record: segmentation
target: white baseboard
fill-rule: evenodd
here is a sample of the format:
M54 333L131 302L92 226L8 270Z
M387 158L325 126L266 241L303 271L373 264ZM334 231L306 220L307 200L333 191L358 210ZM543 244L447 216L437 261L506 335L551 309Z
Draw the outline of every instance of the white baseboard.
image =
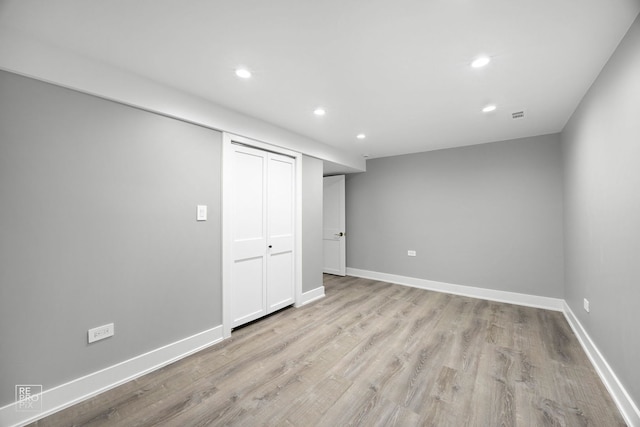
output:
M38 397L42 405L41 411L33 412L19 412L16 402L0 408L0 426L23 426L75 404L176 361L217 343L222 340L222 326L218 326L127 360L45 391Z
M317 300L325 296L325 290L324 286L319 286L319 287L309 291L303 293L301 302L295 305L298 307L308 304Z
M351 276L383 281L391 283L452 294L494 301L546 309L557 311L562 311L564 300L558 298L554 298L488 289L469 286L458 285L397 275L352 268L347 267L347 274Z
M568 322L581 344L584 350L619 409L627 424L631 427L640 427L640 411L630 396L617 377L615 373L579 321L565 300L563 307L563 312Z

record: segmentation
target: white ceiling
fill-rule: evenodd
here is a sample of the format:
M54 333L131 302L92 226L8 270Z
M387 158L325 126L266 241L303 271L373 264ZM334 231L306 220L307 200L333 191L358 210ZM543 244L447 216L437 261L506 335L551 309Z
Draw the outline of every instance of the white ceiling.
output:
M640 0L329 0L317 1L291 0L0 0L0 23L1 27L196 95L226 107L275 124L311 138L371 158L559 132L640 11ZM481 53L489 56L493 61L484 69L472 69L468 64ZM237 66L247 66L254 77L243 81L233 74ZM490 102L498 105L495 113L483 114L481 108ZM328 111L325 117L317 117L311 112L320 105ZM525 110L525 119L511 120L511 112ZM354 137L360 131L368 136L363 142Z

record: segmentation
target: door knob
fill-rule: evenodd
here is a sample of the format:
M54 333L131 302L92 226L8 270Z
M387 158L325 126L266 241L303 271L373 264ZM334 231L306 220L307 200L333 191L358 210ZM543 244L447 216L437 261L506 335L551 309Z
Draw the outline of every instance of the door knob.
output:
M337 237L341 237L345 235L345 233L343 232L338 233L336 235Z

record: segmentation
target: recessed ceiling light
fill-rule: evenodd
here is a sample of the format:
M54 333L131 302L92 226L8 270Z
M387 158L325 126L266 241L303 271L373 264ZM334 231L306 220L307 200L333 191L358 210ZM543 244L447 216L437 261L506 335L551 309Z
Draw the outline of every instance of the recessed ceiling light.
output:
M482 110L482 112L486 113L491 112L496 110L496 105L486 105Z
M313 113L318 116L323 116L327 113L326 112L323 108L319 107L315 109Z
M366 137L366 135L362 133L359 134L355 137L358 139L365 139Z
M485 66L490 62L490 58L486 56L482 56L477 58L470 64L474 68L480 68Z
M245 79L247 79L251 77L252 75L250 71L245 68L239 68L235 70L235 74L239 77Z

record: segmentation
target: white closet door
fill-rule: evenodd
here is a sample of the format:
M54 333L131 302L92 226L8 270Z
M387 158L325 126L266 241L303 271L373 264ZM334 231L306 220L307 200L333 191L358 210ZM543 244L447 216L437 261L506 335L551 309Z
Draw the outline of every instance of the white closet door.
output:
M269 313L291 304L295 302L294 280L295 262L294 257L295 203L295 160L289 157L268 153L267 201L267 228L268 232L267 273L267 312Z
M233 145L233 162L231 208L232 240L231 299L232 328L256 319L295 302L295 260L294 256L295 204L295 159L289 157L239 145Z
M232 259L233 265L231 271L232 280L231 299L232 327L238 326L267 314L266 309L266 259L267 236L266 209L267 205L266 190L267 152L233 145L232 205Z

